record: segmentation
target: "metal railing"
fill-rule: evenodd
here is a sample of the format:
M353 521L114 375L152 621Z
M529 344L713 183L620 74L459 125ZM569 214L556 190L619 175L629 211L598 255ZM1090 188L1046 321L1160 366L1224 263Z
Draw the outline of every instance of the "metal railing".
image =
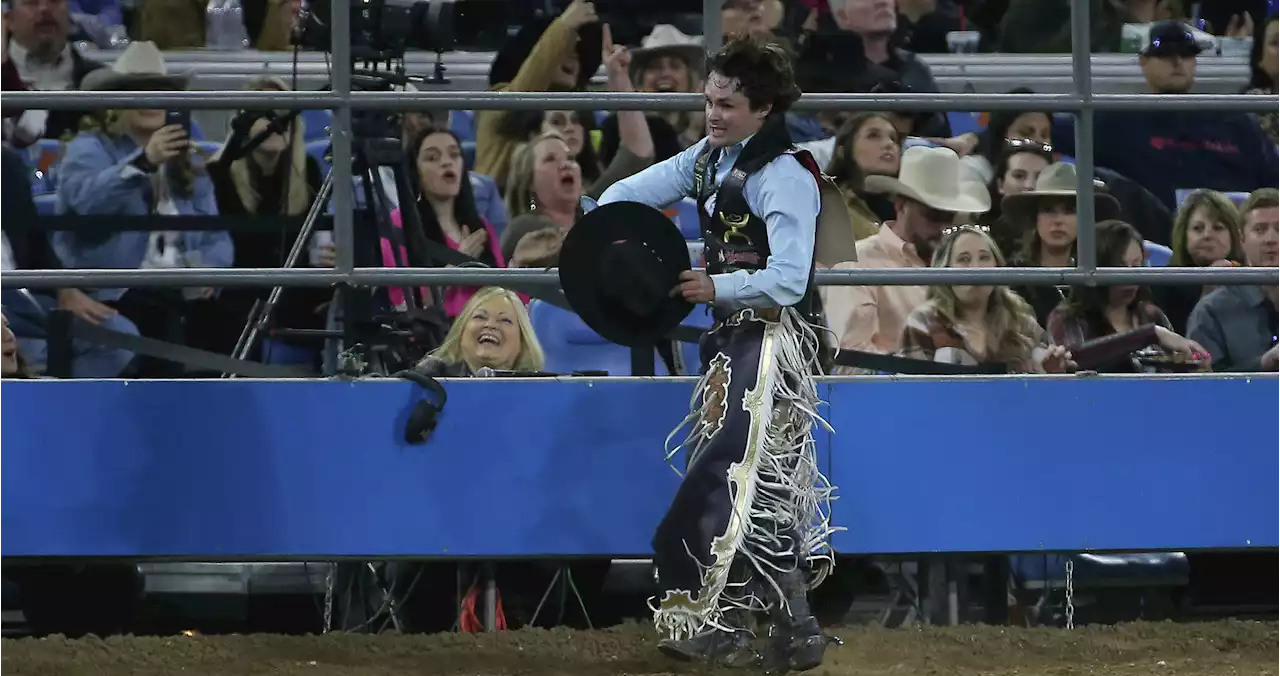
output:
M418 284L522 284L555 285L559 280L553 271L447 268L355 268L352 184L349 179L352 153L351 114L353 110L417 110L461 107L485 110L521 110L555 108L629 110L697 110L703 98L696 94L471 92L351 92L349 0L334 0L332 7L333 92L329 93L289 92L7 92L5 105L26 109L71 109L148 106L180 109L229 107L251 109L301 108L334 110L333 139L335 239L340 257L334 270L298 269L27 270L6 272L0 280L2 288L193 286L298 286ZM1280 277L1278 268L1097 268L1095 245L1093 112L1117 110L1171 110L1272 111L1277 107L1277 97L1253 95L1094 95L1092 88L1088 0L1073 0L1071 19L1075 94L1006 95L998 94L803 95L796 107L801 110L850 109L935 111L980 111L1013 110L1068 111L1076 113L1078 251L1077 268L929 269L826 270L818 272L817 283L825 285L914 285L944 283L974 284L1275 284ZM703 0L707 49L715 49L720 39L720 0Z

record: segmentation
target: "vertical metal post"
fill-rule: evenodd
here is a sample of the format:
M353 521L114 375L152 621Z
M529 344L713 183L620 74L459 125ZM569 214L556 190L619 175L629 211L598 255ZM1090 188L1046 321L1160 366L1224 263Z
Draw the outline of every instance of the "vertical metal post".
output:
M1077 268L1091 273L1097 268L1096 247L1096 229L1094 205L1094 122L1091 56L1090 0L1071 0L1071 21L1073 78L1077 92L1082 100L1082 108L1076 113L1075 136L1077 183Z
M703 34L704 38L703 45L705 50L710 53L718 51L723 41L723 36L721 16L723 0L703 0Z
M354 239L352 185L352 129L350 99L352 75L351 48L351 27L350 16L352 3L364 0L333 0L331 4L331 49L333 65L332 89L342 102L334 112L334 120L331 128L332 156L335 178L333 183L334 239L337 249L337 272L350 274L354 268Z

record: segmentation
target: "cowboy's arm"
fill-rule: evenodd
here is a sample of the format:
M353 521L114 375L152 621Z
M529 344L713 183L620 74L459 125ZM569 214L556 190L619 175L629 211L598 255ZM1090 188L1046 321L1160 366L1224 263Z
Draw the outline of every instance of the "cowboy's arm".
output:
M814 176L793 157L785 155L767 165L747 186L746 196L749 208L765 220L771 252L765 269L752 272L743 270L711 276L716 290L716 303L761 308L790 306L799 302L806 292L813 260L817 218L820 210L820 194Z
M642 203L657 208L663 208L693 193L696 160L706 143L705 139L676 155L617 182L604 191L597 203L602 206L613 202L632 201Z

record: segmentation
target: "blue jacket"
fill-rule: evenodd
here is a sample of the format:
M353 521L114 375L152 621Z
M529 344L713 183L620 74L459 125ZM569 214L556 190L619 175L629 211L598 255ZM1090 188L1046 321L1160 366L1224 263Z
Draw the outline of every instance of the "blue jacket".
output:
M128 164L142 151L129 136L114 138L100 132L81 132L69 143L59 167L56 214L144 216L152 212L152 186L151 177ZM52 237L55 250L67 268L103 268L136 269L141 266L147 253L151 233L138 231L122 231L103 237L74 232L58 232ZM232 240L226 231L186 231L181 234L187 251L201 251L201 262L203 267L231 267L234 257ZM217 209L212 182L206 173L198 170L192 194L183 196L175 190L170 190L174 206L180 215L217 215ZM126 289L99 289L92 294L100 300L116 300Z

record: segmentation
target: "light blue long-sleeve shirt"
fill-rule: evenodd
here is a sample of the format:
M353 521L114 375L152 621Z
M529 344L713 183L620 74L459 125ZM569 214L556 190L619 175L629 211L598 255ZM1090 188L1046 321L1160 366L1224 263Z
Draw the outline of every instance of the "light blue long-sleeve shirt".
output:
M744 187L744 197L751 211L765 221L771 253L765 269L753 272L743 270L711 276L715 289L715 304L724 306L763 308L791 306L799 302L807 290L813 259L817 218L821 205L819 189L814 177L795 157L784 154L749 176ZM606 190L599 201L601 205L622 201L634 201L661 208L693 194L696 160L708 142L703 139L679 154L614 184ZM715 171L715 186L720 187L750 138L722 150ZM705 204L709 214L714 214L715 195Z
M130 164L143 151L128 135L114 138L98 132L82 132L69 142L58 170L58 189L55 210L58 214L141 216L151 213L151 177ZM73 232L57 232L52 235L53 248L67 268L139 268L145 259L150 241L150 232L121 231L106 235L96 236ZM227 231L185 231L180 234L185 251L200 251L202 267L230 267L234 257L234 247ZM214 215L218 213L212 183L207 173L197 172L191 195L171 195L173 205L179 215ZM126 289L96 289L90 293L99 300L117 300Z

